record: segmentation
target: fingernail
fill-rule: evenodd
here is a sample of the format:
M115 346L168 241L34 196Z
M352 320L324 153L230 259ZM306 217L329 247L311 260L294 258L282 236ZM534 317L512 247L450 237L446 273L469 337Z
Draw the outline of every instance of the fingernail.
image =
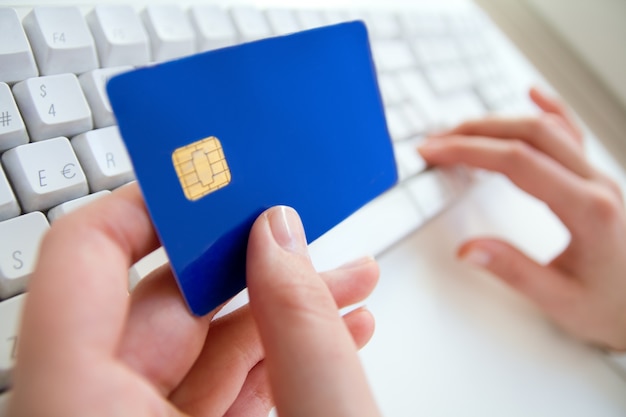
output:
M450 135L452 133L453 129L447 128L449 129L444 129L439 131L429 132L427 136L427 137L438 138Z
M268 219L271 231L276 242L283 248L292 252L304 254L308 254L305 233L299 216L293 208L285 206L280 206L272 209L268 214Z
M460 256L460 259L468 263L481 268L487 268L491 261L492 255L488 252L480 248L472 248Z
M435 140L428 139L427 140L423 142L419 145L417 147L418 152L421 154L428 154L432 152L436 152L440 149L442 148L443 143L439 140L433 139Z
M546 96L546 93L544 89L538 85L532 85L529 90L539 94L543 96Z
M435 148L440 146L442 141L435 139L426 138L423 142L418 145L418 148Z

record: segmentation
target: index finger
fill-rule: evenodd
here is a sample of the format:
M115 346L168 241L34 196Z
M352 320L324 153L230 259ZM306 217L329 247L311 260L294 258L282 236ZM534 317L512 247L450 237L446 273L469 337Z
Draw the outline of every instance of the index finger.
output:
M420 146L419 152L429 164L440 165L466 164L466 165L500 173L506 176L521 189L545 202L574 236L584 237L589 221L588 213L592 204L591 196L598 192L593 186L593 182L582 178L548 156L522 141L506 141L485 137L474 137L470 140L465 136L451 136L443 140L428 140Z
M560 117L555 115L547 116L538 117L491 117L466 121L447 133L448 136L457 135L465 135L470 138L490 137L512 141L524 141L582 177L588 178L594 175L594 171L586 159L578 141L572 134Z
M157 247L158 242L137 185L129 185L55 222L43 240L39 259L30 281L20 333L18 364L29 366L42 366L67 363L63 359L80 351L113 352L123 328L128 302L128 269L136 261Z

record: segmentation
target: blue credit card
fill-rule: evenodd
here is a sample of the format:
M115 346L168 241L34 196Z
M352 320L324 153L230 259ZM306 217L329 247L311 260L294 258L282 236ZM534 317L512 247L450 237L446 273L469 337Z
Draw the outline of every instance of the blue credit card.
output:
M397 172L365 26L360 22L349 22L230 47L125 73L110 80L107 87L110 101L151 217L185 299L194 315L204 315L245 288L245 263L248 234L256 217L272 205L293 206L301 216L309 243L396 183Z

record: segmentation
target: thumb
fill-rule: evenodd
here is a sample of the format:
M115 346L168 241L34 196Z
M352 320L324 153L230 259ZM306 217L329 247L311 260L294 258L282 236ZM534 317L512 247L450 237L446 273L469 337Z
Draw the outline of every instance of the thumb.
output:
M293 209L286 207L275 207L260 215L251 230L248 247L247 270L247 282L251 309L257 324L266 355L265 361L275 403L280 415L318 416L322 415L369 416L378 414L357 354L357 348L353 339L339 313L331 292L321 277L314 269L309 259L304 231L298 215Z
M458 252L459 258L483 269L487 270L524 295L541 308L544 312L558 323L563 324L568 321L567 314L580 298L581 288L575 281L556 268L539 264L508 243L494 239L476 239L463 243Z

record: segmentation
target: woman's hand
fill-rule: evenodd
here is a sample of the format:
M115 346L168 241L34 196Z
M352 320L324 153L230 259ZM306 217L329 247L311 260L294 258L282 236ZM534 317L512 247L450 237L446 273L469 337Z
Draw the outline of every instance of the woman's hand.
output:
M616 183L593 166L585 157L582 132L575 124L562 103L533 89L530 93L533 100L544 112L539 117L511 118L491 117L464 123L450 131L429 140L418 149L428 164L437 165L463 164L505 174L520 188L545 202L569 230L571 239L566 249L547 265L539 264L514 247L501 240L486 238L471 239L459 248L459 256L489 271L528 297L561 327L581 339L606 348L621 350L626 349L626 218L622 194Z
M212 321L217 310L202 318L190 315L167 265L145 278L129 296L127 289L128 268L159 245L137 187L132 184L56 222L44 239L41 255L29 285L21 328L9 410L11 416L225 416L267 416L276 395L279 409L298 410L298 415L366 415L365 406L376 412L357 358L357 348L366 344L373 332L373 317L362 308L341 317L336 309L361 301L371 292L378 278L377 264L370 259L318 275L308 260L298 217L294 212L278 206L259 217L250 237L248 280L255 314L246 306ZM285 247L285 235L275 231L288 224L293 234Z

